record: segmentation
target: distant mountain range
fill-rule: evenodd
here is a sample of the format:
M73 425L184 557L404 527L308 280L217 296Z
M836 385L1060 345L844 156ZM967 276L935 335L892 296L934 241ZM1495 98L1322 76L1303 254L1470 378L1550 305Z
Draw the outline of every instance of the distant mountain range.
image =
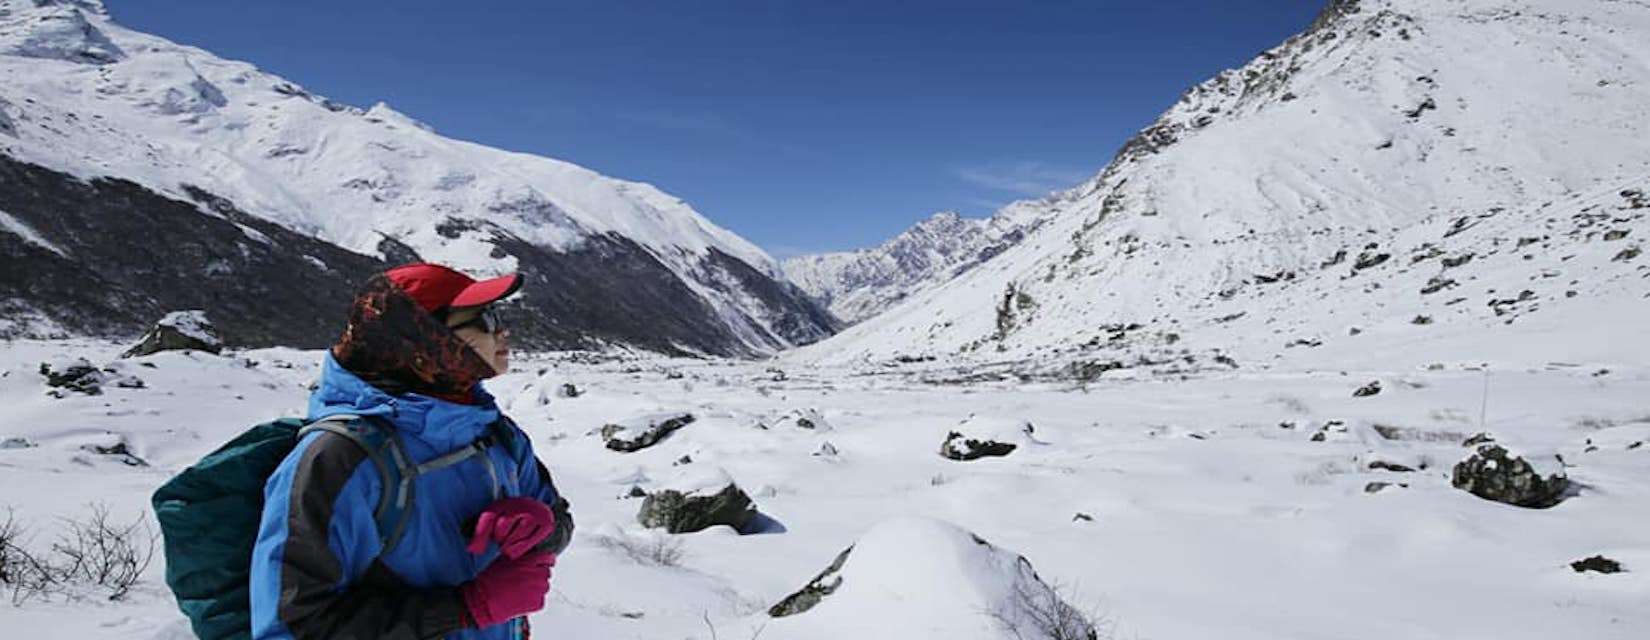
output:
M867 319L893 306L922 286L950 279L982 263L1020 241L1028 231L1041 223L1045 208L1029 201L1006 208L989 219L966 219L953 212L938 212L874 249L807 255L784 260L781 265L786 276L839 318L850 323Z
M836 321L782 277L778 263L754 245L709 221L685 203L649 185L610 178L569 163L446 138L382 103L365 110L333 102L281 77L119 25L97 0L0 0L0 232L0 334L131 336L169 309L205 308L235 343L320 346L335 336L349 292L365 275L394 263L426 259L485 274L521 270L529 281L511 313L517 341L540 348L626 346L682 354L757 355L819 340L833 333Z

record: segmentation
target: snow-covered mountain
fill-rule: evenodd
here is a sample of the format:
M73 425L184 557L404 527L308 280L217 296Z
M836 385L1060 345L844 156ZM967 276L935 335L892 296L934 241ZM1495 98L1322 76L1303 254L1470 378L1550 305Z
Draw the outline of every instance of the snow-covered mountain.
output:
M298 269L326 274L335 261L307 253L309 260L263 264L261 274L231 258L272 246L276 261L301 255L254 220L390 263L419 258L485 273L520 270L529 276L516 335L547 346L619 343L677 352L735 354L767 352L829 336L833 321L782 279L778 263L754 245L710 222L679 199L646 184L616 180L566 162L446 138L382 103L365 110L335 103L253 66L121 27L97 0L0 0L0 157L13 171L49 181L41 169L64 174L62 184L37 183L31 195L9 183L0 193L7 229L25 229L7 239L38 237L29 256L6 251L7 273L46 268L62 260L126 271L134 267L117 246L99 246L85 221L51 208L53 192L109 188L111 177L170 200L199 205L200 220L175 219L165 228L124 230L154 239L186 238L196 227L239 227L243 237L205 242L232 255L201 261L202 279L277 279ZM54 300L62 291L43 291L8 276L3 296L12 316L49 320L70 330L107 330ZM248 326L242 333L252 342L276 340L269 331ZM79 287L123 288L132 283L105 278ZM167 292L149 291L139 295L165 307Z
M992 258L1023 238L1026 233L1041 223L1050 206L1048 202L1030 201L1014 203L987 219L964 218L952 211L936 213L875 248L800 256L784 260L782 266L786 276L844 322L859 322L897 304L921 286L950 279Z
M1035 362L1090 376L1115 368L1246 366L1335 351L1353 355L1379 333L1432 354L1565 360L1646 342L1650 297L1646 243L1650 165L1650 2L1605 0L1335 0L1305 32L1196 87L1122 149L1102 174L1051 199L1045 222L1000 256L799 354L816 361L882 361L895 356L964 355L976 361Z

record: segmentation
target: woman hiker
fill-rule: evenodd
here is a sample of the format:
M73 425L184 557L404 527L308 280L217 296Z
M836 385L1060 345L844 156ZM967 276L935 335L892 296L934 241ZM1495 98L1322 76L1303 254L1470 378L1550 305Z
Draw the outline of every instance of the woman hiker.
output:
M259 639L526 639L526 615L543 607L554 561L571 537L572 521L544 466L535 458L527 437L502 414L479 381L508 371L508 333L488 306L514 293L522 284L519 274L480 281L437 264L413 264L392 269L369 280L356 297L343 335L324 358L321 381L309 399L309 420L340 426L307 434L269 479L251 575L252 637ZM365 421L396 440L393 457L405 456L402 474L385 476L372 448L338 430ZM393 531L382 531L384 508L402 510ZM381 486L392 476L400 487Z

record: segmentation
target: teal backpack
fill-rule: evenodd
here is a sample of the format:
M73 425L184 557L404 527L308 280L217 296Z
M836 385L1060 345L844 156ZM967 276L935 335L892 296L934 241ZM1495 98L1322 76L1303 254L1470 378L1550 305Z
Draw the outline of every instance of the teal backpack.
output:
M254 426L174 477L156 491L151 500L164 539L165 579L196 634L201 640L246 640L252 635L249 588L252 556L261 521L266 481L305 435L318 431L333 432L354 442L367 453L386 488L374 514L385 555L394 549L412 516L414 480L422 474L457 464L484 452L497 438L514 446L513 430L501 419L490 434L475 443L421 465L413 465L388 424L372 418L338 414L310 424L290 417Z

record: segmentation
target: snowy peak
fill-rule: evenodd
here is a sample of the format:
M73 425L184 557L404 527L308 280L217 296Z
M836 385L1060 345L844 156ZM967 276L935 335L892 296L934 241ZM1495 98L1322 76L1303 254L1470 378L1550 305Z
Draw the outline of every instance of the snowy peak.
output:
M879 313L902 300L918 289L945 281L987 260L1011 246L1042 221L1040 203L1026 202L1012 206L987 219L969 219L951 211L937 212L874 249L803 256L786 260L783 265L786 276L845 322L859 322Z
M1604 252L1592 293L1608 300L1644 300L1623 275L1636 267L1611 246L1539 240L1535 228L1570 237L1579 230L1549 222L1550 216L1576 216L1590 194L1641 190L1650 152L1643 105L1650 102L1650 65L1639 52L1650 37L1650 12L1640 3L1540 0L1522 2L1369 0L1333 3L1307 31L1199 85L1126 145L1098 177L1064 195L1068 201L1011 250L949 282L921 291L904 303L808 352L812 358L878 360L901 354L969 354L976 358L1053 361L1101 357L1095 351L1130 345L1151 349L1106 357L1125 362L1184 362L1188 354L1210 363L1241 347L1250 358L1284 357L1288 333L1347 336L1347 326L1390 325L1411 331L1418 316L1457 327L1434 335L1479 328L1496 336L1516 334L1485 300L1422 294L1427 278L1411 287L1407 280L1419 270L1444 268L1435 256L1508 251L1505 242L1524 242L1526 258L1474 265L1472 278L1499 283L1492 299L1520 278L1573 278L1574 265L1528 271L1546 258L1582 264L1580 251ZM1544 314L1599 304L1576 295L1531 290ZM1486 216L1498 220L1496 232L1443 234ZM1617 241L1636 237L1637 211L1618 220ZM1606 334L1606 317L1591 317L1569 330ZM1397 256L1425 256L1412 267Z
M106 64L122 60L126 54L86 17L88 13L98 17L106 17L106 11L98 0L68 0L64 1L42 0L6 0L0 3L0 41L11 43L6 48L6 53L25 57L55 59L84 64Z

